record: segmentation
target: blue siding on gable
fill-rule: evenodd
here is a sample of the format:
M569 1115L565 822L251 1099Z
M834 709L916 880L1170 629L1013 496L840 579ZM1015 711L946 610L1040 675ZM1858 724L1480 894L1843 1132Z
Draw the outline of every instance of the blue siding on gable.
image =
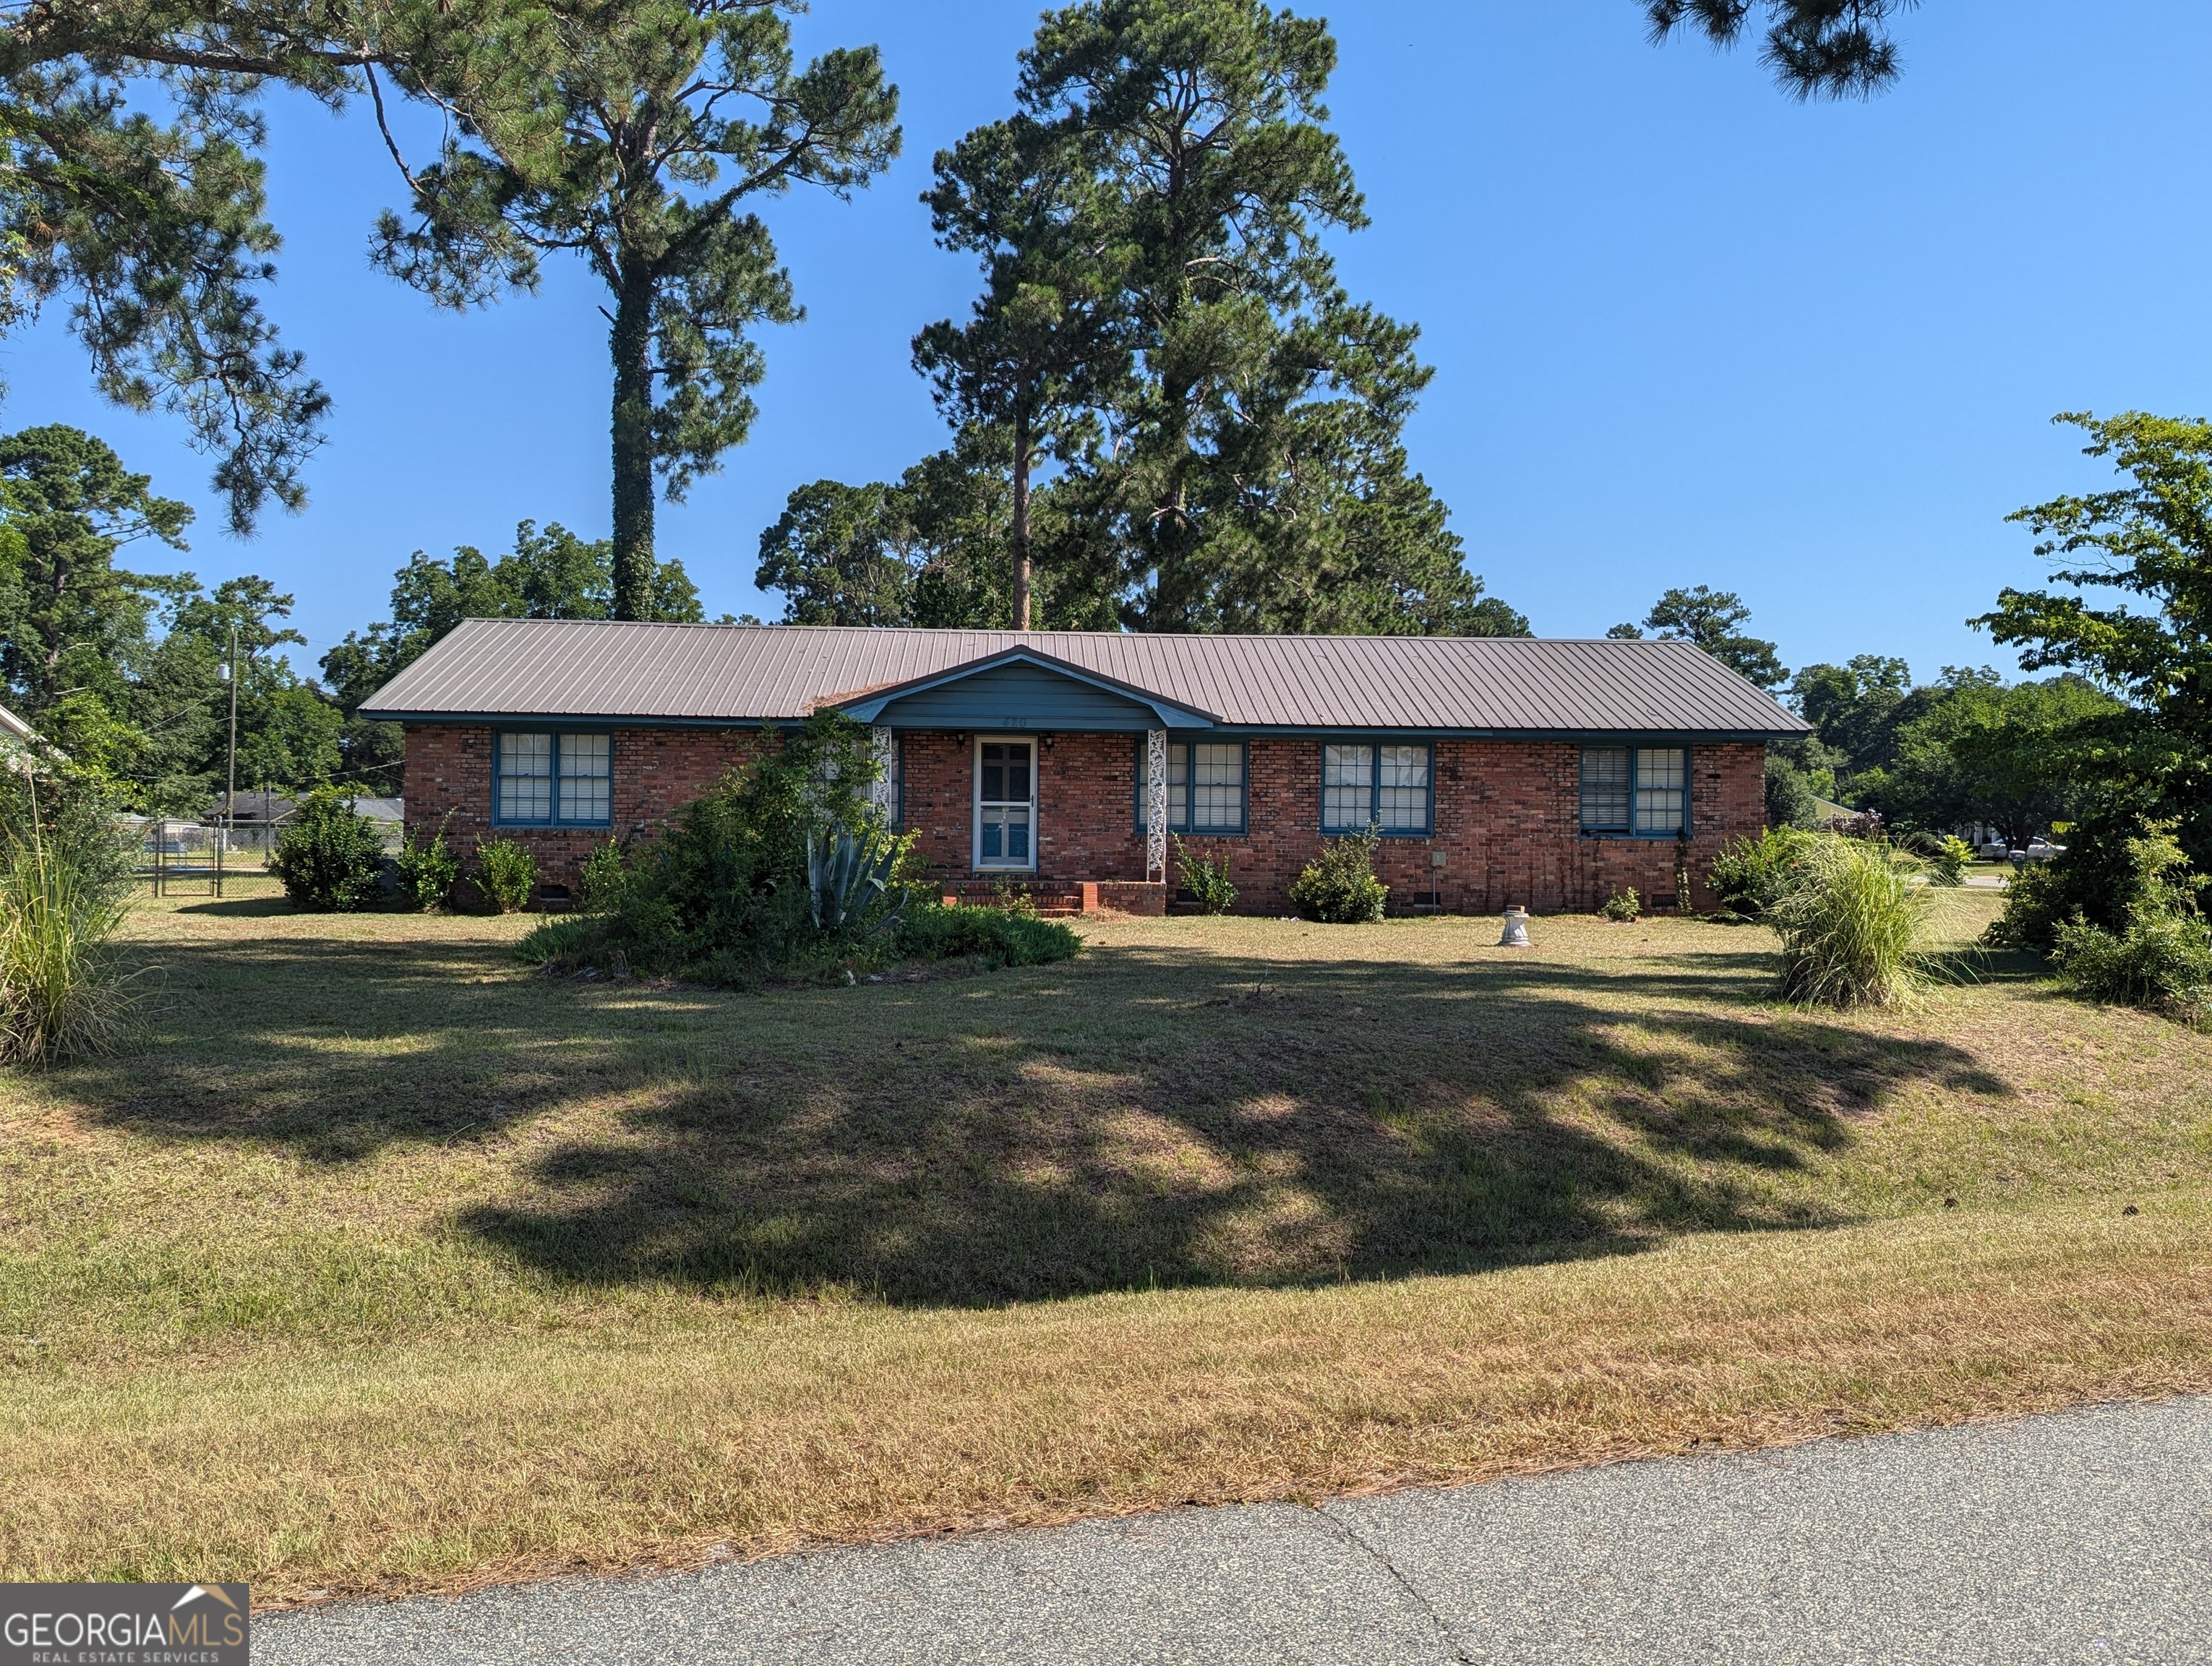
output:
M872 721L890 727L997 731L1143 731L1160 725L1151 706L1033 665L1014 664L983 671L935 688L921 690L889 702Z

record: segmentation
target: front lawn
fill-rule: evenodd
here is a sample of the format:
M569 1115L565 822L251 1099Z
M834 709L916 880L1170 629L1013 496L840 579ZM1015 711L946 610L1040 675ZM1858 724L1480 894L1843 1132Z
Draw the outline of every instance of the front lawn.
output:
M2079 1006L2001 964L1905 1016L1808 1015L1773 1006L1767 933L1673 921L1539 920L1534 952L1497 950L1494 920L1404 921L1363 928L1253 920L1082 922L1092 946L1074 964L918 982L748 995L535 976L510 952L528 921L290 915L273 896L149 903L133 921L134 952L161 969L155 1031L140 1055L0 1080L0 1572L9 1578L252 1578L266 1599L752 1552L814 1540L1504 1472L1710 1442L1740 1444L2212 1384L2212 1039L2143 1014ZM1996 910L1991 892L1939 899L1961 942Z

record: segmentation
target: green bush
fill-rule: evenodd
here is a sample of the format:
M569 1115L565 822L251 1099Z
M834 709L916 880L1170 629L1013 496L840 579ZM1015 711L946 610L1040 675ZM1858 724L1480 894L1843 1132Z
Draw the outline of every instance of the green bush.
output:
M2072 874L2051 861L2022 866L2006 881L2002 912L1985 931L1983 940L1988 947L2048 954L2054 949L2059 925L2081 915Z
M2201 916L2179 916L2135 923L2118 934L2081 921L2062 921L2056 929L2052 959L2063 987L2086 999L2164 1012L2189 1022L2200 1021L2212 1007L2212 929Z
M743 986L772 976L802 976L882 958L893 952L889 926L906 893L896 870L907 860L905 842L891 840L866 794L877 769L866 730L835 714L822 714L794 733L764 730L760 751L698 800L653 843L631 852L608 842L587 860L580 901L587 916L567 929L542 928L524 939L524 952L553 967L613 964L616 956L638 972ZM847 862L838 859L840 830L851 829Z
M1989 946L2049 954L2055 951L2059 925L2079 919L2120 935L2138 921L2193 913L2197 894L2209 882L2191 873L2178 838L2179 821L2149 819L2133 808L2124 806L2099 814L2069 832L2066 850L2050 861L2027 864L2016 870L2006 886L2003 912L1984 935Z
M2175 834L2176 822L2148 823L2138 836L2125 841L2127 916L2118 932L2091 922L2079 914L2053 927L2051 958L2063 986L2086 998L2161 1012L2193 1022L2203 1017L2212 1003L2212 931L2197 911L2197 895L2205 881L2191 873Z
M1973 848L1957 836L1923 833L1907 835L1899 843L1923 863L1929 883L1944 887L1957 887L1964 885L1966 868L1973 858Z
M268 866L281 879L287 896L295 906L314 912L355 911L365 906L377 896L385 859L380 837L371 821L357 814L329 787L313 790L283 831Z
M1929 898L1925 887L1911 883L1918 866L1881 842L1826 835L1815 836L1790 870L1783 891L1766 909L1765 921L1781 937L1784 964L1783 994L1786 999L1834 1006L1895 1006L1907 1001L1925 982Z
M1202 852L1194 852L1177 836L1175 842L1181 885L1195 897L1201 912L1210 915L1226 915L1238 893L1231 879L1231 854L1224 848L1217 858L1210 859Z
M1722 915L1741 921L1761 921L1786 888L1791 873L1820 836L1796 828L1772 828L1756 837L1740 837L1724 843L1710 866L1709 883L1720 899Z
M1082 938L1063 923L984 907L921 903L910 906L896 927L896 946L902 958L933 961L978 956L994 964L1018 966L1046 964L1071 958L1080 951Z
M1642 909L1641 898L1634 887L1615 890L1600 909L1604 918L1618 923L1633 922L1639 918Z
M620 843L611 838L592 849L582 867L579 890L579 907L590 913L611 913L621 905L627 880L625 854Z
M1290 898L1303 917L1323 923L1367 923L1382 919L1389 888L1374 874L1373 860L1379 843L1379 829L1370 826L1364 834L1324 842L1322 854L1305 866L1290 888Z
M451 849L446 830L452 818L450 812L427 843L418 845L415 829L407 830L393 862L399 895L417 909L427 911L446 905L461 874L460 862Z
M499 913L511 913L527 909L537 884L537 862L532 852L512 838L500 837L488 842L479 841L476 851L475 884L488 903Z
M133 1028L135 1000L109 944L129 905L134 879L135 853L113 825L110 804L98 789L0 775L0 1061L49 1063L113 1050Z

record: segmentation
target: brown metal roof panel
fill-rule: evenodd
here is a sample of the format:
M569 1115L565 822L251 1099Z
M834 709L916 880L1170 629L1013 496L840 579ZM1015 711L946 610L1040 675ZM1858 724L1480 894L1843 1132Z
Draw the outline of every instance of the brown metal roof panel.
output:
M1491 639L1146 635L626 624L599 621L467 621L371 699L370 711L681 717L737 721L799 717L819 702L912 680L1022 645L1243 727L1799 733L1803 726L1767 696L1687 643Z

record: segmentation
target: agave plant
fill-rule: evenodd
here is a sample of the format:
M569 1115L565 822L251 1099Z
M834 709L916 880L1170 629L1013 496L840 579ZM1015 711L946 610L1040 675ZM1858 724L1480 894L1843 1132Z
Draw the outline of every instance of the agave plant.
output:
M812 922L817 929L829 933L860 926L890 889L902 851L899 841L876 831L857 837L848 830L833 821L810 830L806 843L808 881ZM871 933L885 929L898 919L906 900L902 892L890 909L872 922Z

